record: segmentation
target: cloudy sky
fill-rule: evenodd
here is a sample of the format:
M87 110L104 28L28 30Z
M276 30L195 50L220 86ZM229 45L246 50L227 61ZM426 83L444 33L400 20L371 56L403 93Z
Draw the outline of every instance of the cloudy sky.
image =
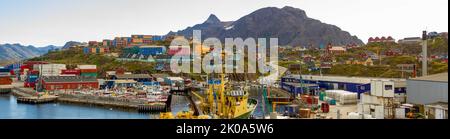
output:
M390 35L397 39L407 37L420 36L422 30L426 29L431 31L448 32L448 0L0 0L0 44L7 43L17 43L40 46L53 45L61 45L70 40L80 41L99 40L116 36L128 36L132 34L149 34L162 35L172 31L180 30L198 23L202 23L210 14L214 14L224 21L236 20L258 9L265 7L278 7L291 6L305 10L309 17L317 19L327 23L336 25L365 41L372 36L386 36Z

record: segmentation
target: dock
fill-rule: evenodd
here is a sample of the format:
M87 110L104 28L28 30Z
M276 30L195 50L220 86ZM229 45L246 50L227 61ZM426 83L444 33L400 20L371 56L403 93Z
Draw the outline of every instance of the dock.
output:
M125 99L106 97L93 96L81 95L63 94L59 94L57 101L63 103L69 103L85 105L92 105L104 107L111 107L125 109L137 110L139 104L143 103L143 102L136 100Z
M17 98L17 102L19 103L34 104L38 104L51 103L56 101L57 99L57 97L55 96L48 96L44 97L21 97Z
M8 94L12 91L12 87L8 85L0 85L0 94Z
M166 110L166 106L165 103L161 103L161 104L148 105L142 104L143 105L138 105L138 108L137 108L139 112L162 112Z

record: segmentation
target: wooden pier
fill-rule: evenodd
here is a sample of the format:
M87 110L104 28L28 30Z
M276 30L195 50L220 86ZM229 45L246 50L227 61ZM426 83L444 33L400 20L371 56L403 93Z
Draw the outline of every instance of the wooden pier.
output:
M57 98L56 96L47 96L45 97L18 97L17 100L18 103L35 104L39 104L50 103L54 102L58 99Z

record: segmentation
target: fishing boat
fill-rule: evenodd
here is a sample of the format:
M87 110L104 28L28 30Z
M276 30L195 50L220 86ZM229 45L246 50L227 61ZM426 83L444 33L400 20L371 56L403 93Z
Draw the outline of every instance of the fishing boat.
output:
M205 92L205 98L195 92L191 93L200 99L200 105L198 108L200 112L204 115L208 115L214 119L249 119L255 110L258 103L256 99L249 98L249 88L245 85L242 86L238 85L232 86L228 84L226 78L225 80L225 75L221 74L219 79L212 79L208 81L208 88Z

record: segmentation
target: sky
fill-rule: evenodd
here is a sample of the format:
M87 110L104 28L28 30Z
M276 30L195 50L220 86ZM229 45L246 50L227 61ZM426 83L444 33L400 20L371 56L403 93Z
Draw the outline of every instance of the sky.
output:
M369 37L384 36L392 36L396 39L420 36L422 30L442 32L448 32L448 0L0 0L0 44L9 43L19 43L25 45L45 46L50 45L62 46L67 41L79 41L86 42L92 40L112 39L117 36L128 36L135 34L165 35L170 31L178 31L205 21L210 14L215 14L221 21L234 21L256 10L266 7L280 7L289 6L305 10L308 16L326 23L335 25L366 42Z

